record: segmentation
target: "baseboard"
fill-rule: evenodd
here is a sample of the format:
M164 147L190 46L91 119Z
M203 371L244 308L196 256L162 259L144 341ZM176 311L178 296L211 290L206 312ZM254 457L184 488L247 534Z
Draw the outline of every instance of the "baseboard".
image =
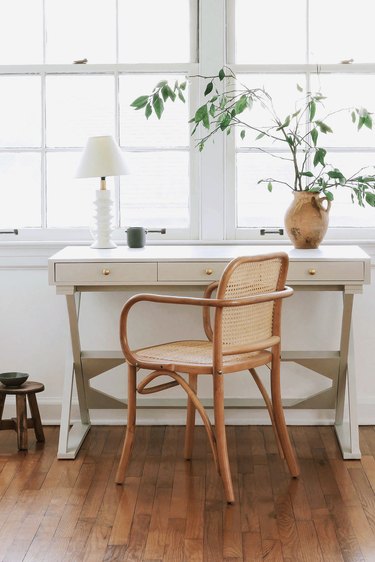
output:
M185 425L185 406L179 401L174 401L175 406L171 407L169 403L155 399L152 405L158 407L139 407L137 411L137 424L142 425ZM257 406L258 400L229 399L226 408L226 423L230 425L269 425L270 421L266 410ZM321 409L293 409L285 408L286 421L290 425L332 425L334 420L334 411ZM61 401L57 399L43 399L38 397L39 408L43 424L48 425L60 425ZM126 411L122 409L115 410L90 410L91 422L95 425L122 425L126 423ZM358 404L358 425L375 425L375 398L366 397L364 401ZM8 397L4 408L3 419L15 417L15 405L13 397ZM79 412L78 405L75 400L72 405L71 416L71 422L79 421ZM213 412L208 400L207 402L209 418L213 421ZM202 423L197 414L197 425ZM247 406L251 401L251 407Z

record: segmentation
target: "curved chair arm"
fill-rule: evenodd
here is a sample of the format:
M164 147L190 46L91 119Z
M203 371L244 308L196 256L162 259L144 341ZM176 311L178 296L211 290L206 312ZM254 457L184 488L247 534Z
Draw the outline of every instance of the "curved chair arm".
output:
M130 309L138 302L149 302L171 304L191 305L195 306L220 308L229 307L236 307L245 306L277 300L284 298L289 297L293 294L293 289L286 286L283 290L272 292L254 295L247 297L235 299L220 299L174 296L145 293L141 293L133 296L125 303L120 316L120 341L123 352L127 360L135 366L136 360L128 344L127 329L127 320Z

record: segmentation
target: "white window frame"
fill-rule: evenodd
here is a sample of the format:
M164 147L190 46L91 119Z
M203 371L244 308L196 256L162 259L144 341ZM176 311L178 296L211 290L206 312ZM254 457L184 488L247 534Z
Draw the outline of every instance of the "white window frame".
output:
M266 243L277 241L285 243L288 239L286 235L272 234L260 235L260 227L252 228L238 228L236 216L236 180L235 159L236 155L234 135L230 135L226 140L227 169L226 170L225 185L226 198L225 203L227 220L226 239L241 240L262 241ZM243 74L304 74L307 78L307 85L310 81L310 76L317 73L317 64L286 64L282 65L260 64L235 64L234 32L235 10L235 1L227 0L226 4L227 14L227 57L228 65L236 75ZM326 237L324 242L363 243L372 243L375 238L375 228L347 227L329 227ZM368 74L375 74L375 63L363 63L361 64L333 64L319 65L319 74ZM375 161L375 148L368 148L363 151L374 153L374 163ZM259 152L255 149L241 149L241 152ZM351 151L352 148L340 148L340 152ZM308 16L307 14L306 26L308 26ZM274 226L283 227L283 224Z
M92 64L80 65L70 64L66 65L58 64L22 65L0 65L0 76L19 75L23 76L32 75L41 76L42 90L41 100L42 108L42 133L41 148L0 148L0 152L18 153L33 152L41 154L42 189L41 206L42 228L23 228L15 223L14 228L18 230L18 235L10 233L1 235L0 242L35 242L87 243L91 241L92 237L88 228L47 228L45 155L49 152L63 152L64 148L48 148L46 144L45 131L46 120L45 116L46 102L45 96L46 88L46 76L53 75L108 75L114 77L115 85L115 118L116 125L115 138L119 143L119 75L161 74L168 79L168 75L177 74L189 76L199 74L199 64L195 62L180 63L119 64ZM174 240L194 240L199 238L200 234L199 220L200 212L199 185L199 170L200 162L199 155L194 147L194 139L189 138L189 157L190 195L189 199L190 223L188 228L176 229L168 228L165 235L150 233L147 239ZM191 61L196 61L198 57L197 31L198 21L198 0L190 0L191 24ZM119 227L119 178L115 178L115 198L114 213L117 226L113 233L113 239L120 243L126 241L125 226ZM193 110L197 101L198 82L189 88L189 115ZM141 152L144 150L131 147L121 147L134 152ZM66 147L70 152L82 150Z

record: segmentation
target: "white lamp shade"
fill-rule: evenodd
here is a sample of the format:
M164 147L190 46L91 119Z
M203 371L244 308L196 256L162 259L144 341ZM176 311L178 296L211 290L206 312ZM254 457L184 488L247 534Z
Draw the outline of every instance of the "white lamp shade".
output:
M94 137L90 137L83 152L76 174L77 178L101 177L125 175L129 173L128 168L123 157L122 152L112 136L98 136Z

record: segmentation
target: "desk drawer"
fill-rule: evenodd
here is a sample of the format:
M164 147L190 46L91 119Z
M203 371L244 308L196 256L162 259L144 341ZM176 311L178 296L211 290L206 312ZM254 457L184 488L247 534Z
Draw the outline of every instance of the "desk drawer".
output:
M56 283L71 285L94 285L130 283L134 282L138 283L157 282L157 263L100 263L85 263L77 264L61 263L55 265L55 277Z
M364 267L363 262L331 262L315 261L307 262L296 262L290 261L288 275L288 283L292 284L295 281L309 281L312 283L322 281L340 282L355 281L362 281L364 278Z
M181 282L186 281L193 282L206 281L208 284L213 281L219 280L227 264L226 262L170 262L166 263L163 262L158 264L158 281L161 282L174 282L172 281Z

